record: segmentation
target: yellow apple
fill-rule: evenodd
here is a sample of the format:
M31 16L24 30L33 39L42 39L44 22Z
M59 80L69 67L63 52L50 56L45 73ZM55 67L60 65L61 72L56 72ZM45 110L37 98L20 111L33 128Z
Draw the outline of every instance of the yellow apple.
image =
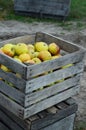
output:
M35 51L34 53L34 57L38 57L39 53L40 52Z
M18 73L14 74L19 78L23 77Z
M27 61L23 63L27 65L33 64L31 65L35 64L35 62L32 58L31 60L27 60Z
M19 54L19 59L23 62L25 62L31 59L29 54L25 53L20 55Z
M51 53L48 51L42 51L40 52L39 53L38 58L42 60L43 61L50 60L51 58Z
M35 57L35 51L33 49L29 49L28 52L29 56L30 54L31 59Z
M50 43L49 46L49 52L53 55L58 55L56 54L60 53L60 47L55 43Z
M46 50L47 51L48 50L48 46L47 43L43 42L36 42L34 46L35 46L35 50L39 52L41 51L45 51Z
M56 83L60 83L64 81L64 79L61 79L55 82Z
M67 68L74 65L72 64L68 64L64 66L61 68L63 69Z
M23 54L24 53L28 53L28 48L26 44L24 43L17 43L19 44L15 45L15 51L17 55Z
M59 55L52 56L52 59L54 59L62 57L61 54L57 54Z
M3 71L8 72L12 71L6 67L7 66L1 65L1 67L0 67Z
M4 80L1 78L0 76L0 80Z
M37 64L41 63L41 60L38 58L33 58L32 60Z
M7 55L11 57L13 57L15 54L15 49L13 44L9 43L7 44L5 44L2 49L3 52Z
M21 63L22 62L19 58L19 57L16 56L12 59L16 60L16 61Z
M35 45L29 44L27 45L28 49L33 49L35 52L35 47L33 46Z
M1 47L0 49L0 53L4 53Z

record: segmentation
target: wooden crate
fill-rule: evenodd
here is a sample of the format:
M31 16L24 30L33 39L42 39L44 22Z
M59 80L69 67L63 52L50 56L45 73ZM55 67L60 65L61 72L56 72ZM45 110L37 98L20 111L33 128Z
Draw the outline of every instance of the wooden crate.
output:
M32 44L37 41L43 41L49 44L50 42L54 42L58 44L60 46L61 50L63 56L57 59L52 60L40 63L41 64L30 65L28 66L22 63L19 63L11 58L3 54L0 54L0 64L3 64L12 70L12 72L4 72L4 71L0 69L0 77L5 80L0 80L0 104L7 109L12 112L17 116L23 119L25 119L37 113L54 105L72 96L77 94L79 92L80 84L80 78L83 72L84 65L83 62L85 51L84 49L74 44L57 37L51 35L46 33L40 32L35 33L37 34L32 35L24 36L5 41L0 43L1 46L9 42L13 43L24 42L28 44L28 43L32 43ZM70 67L62 69L63 65L64 66L68 64L73 64ZM11 83L15 86L13 87L12 87L4 81L6 81ZM21 74L21 78L17 77L16 73L17 73ZM40 88L44 87L43 88L43 89ZM50 72L48 73L45 72Z
M39 0L41 1L37 0L14 0L14 9L17 14L25 14L31 16L39 17L44 18L61 18L61 17L63 18L68 16L70 10L70 6L71 0L47 0L49 1L45 0Z
M75 115L77 110L77 105L73 99L69 99L65 101L58 104L43 111L25 120L24 121L18 118L8 111L2 107L0 107L0 130L16 130L14 129L19 130L53 130L51 129L56 130L63 130L64 127L64 130L73 130L74 122Z

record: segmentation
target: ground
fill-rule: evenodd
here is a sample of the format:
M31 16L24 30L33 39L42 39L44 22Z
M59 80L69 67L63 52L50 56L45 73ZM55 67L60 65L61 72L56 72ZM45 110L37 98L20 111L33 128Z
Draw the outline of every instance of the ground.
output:
M84 47L85 49L86 47L86 30L85 26L86 28L85 22L75 21L77 22L67 22L62 24L58 23L54 23L40 22L39 23L37 22L32 23L28 24L29 23L24 23L16 21L1 21L0 24L0 41L14 37L20 36L23 35L30 34L40 31L46 32L63 38L67 40L71 41L76 44L80 44L79 45ZM75 98L77 103L78 103L78 109L77 116L76 120L77 124L81 122L82 124L82 122L86 122L86 71L85 73L86 67L85 68L84 73L84 74L81 81L81 86L80 93L76 96L73 97ZM85 59L85 66L86 66L86 57ZM86 123L83 124L86 125Z

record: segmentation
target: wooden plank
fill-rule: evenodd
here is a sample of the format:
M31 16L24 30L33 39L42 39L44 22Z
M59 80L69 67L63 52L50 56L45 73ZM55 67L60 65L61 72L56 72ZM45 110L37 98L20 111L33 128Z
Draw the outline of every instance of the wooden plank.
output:
M11 43L15 44L20 43L24 43L29 44L29 43L33 44L35 40L35 34L28 34L30 35L21 36L7 40L1 41L0 43L0 47L1 47L7 43Z
M57 130L58 127L58 130L63 130L64 127L64 130L73 130L74 124L75 114L73 114L71 115L70 116L65 118L58 122L56 122L53 124L46 127L40 130Z
M4 95L5 94L0 93L0 105L1 105L8 110L11 110L9 111L13 113L20 118L23 118L24 110L25 109L18 104Z
M51 97L46 99L46 100L41 101L31 106L26 108L24 111L24 118L26 118L30 117L30 116L35 114L39 112L52 106L68 98L74 96L72 95L76 95L79 91L80 86L76 86L74 87L69 89L65 91L63 91L63 92Z
M16 122L15 122L4 113L1 111L0 112L0 120L6 124L8 127L9 125L9 128L13 130L17 129L20 130L24 130L22 128L18 126ZM10 126L9 124L10 122ZM6 128L5 130L7 130Z
M30 123L29 119L27 124L26 120L23 120L18 117L11 112L6 109L0 105L0 111L1 111L8 117L13 121L17 123L15 124L18 124L21 128L26 129L24 128L30 129L31 121ZM4 121L4 118L3 119Z
M20 78L15 74L12 72L6 72L0 69L0 77L8 82L13 84L15 87L23 91L24 92L26 84L26 81L22 78L20 76Z
M15 101L23 106L24 106L24 103L25 97L24 93L23 93L17 89L13 87L8 85L1 80L0 83L0 92L4 94L6 94L4 95L9 97L9 100L13 100L15 103Z
M27 66L22 63L17 62L17 61L10 57L4 54L1 54L0 52L0 64L2 64L6 66L14 72L16 72L17 74L17 72L23 76L21 77L25 77L26 75L26 70Z
M36 114L42 119L43 118L46 118L48 116L48 112L45 110L43 111L42 111Z
M81 51L79 51L74 53L68 54L57 59L52 60L40 63L40 64L29 66L27 68L27 74L26 78L28 79L29 77L33 77L43 73L49 71L56 69L57 69L68 64L72 64L80 61L83 59L85 53Z
M83 72L83 63L81 62L79 63L76 64L76 65L63 69L58 70L54 72L50 73L47 75L41 76L37 78L35 78L29 81L27 81L26 89L25 93L29 93L33 91L38 89L39 88L44 87L42 86L46 86L54 82L58 81L62 79L66 79L65 78L73 76L75 74L79 74L77 73Z
M31 130L36 130L34 129L38 130L46 127L47 126L54 124L56 122L58 122L67 117L75 113L77 109L77 105L76 104L72 104L74 105L68 106L68 108L61 110L57 111L59 112L54 114L49 114L49 115L45 117L47 118L43 118L37 121L32 122Z
M63 1L63 0L58 1L60 0L56 1L57 0L51 1L52 0L45 1L41 0L39 1L35 0L37 1L33 0L34 1L28 0L29 1L25 0L24 3L22 0L21 2L17 0L15 1L14 2L14 10L17 11L21 12L25 12L25 14L30 14L31 12L35 15L36 13L40 14L36 16L41 16L40 13L45 14L44 16L46 16L47 13L48 15L47 17L48 19L51 14L53 16L52 19L55 15L56 17L61 16L68 16L70 7L70 0L68 1L69 0L64 1L66 0ZM60 12L62 11L63 13ZM65 7L65 11L64 9ZM56 8L56 12L55 10Z
M0 130L10 130L7 126L0 121Z
M55 84L50 87L48 87L40 91L36 92L30 94L30 93L25 96L25 106L28 106L35 103L45 99L58 93L66 90L72 87L78 85L76 84L80 84L80 80L79 82L80 78L80 74L78 75L66 80L63 80L65 81L57 84Z
M59 103L57 104L59 105L56 105L58 109L62 110L68 107L68 106L64 101Z
M45 110L48 112L53 114L57 113L57 108L54 106L51 107Z
M64 102L69 105L71 105L75 103L76 101L72 98L70 98L65 101Z
M82 47L73 43L63 39L59 37L54 36L50 34L41 32L37 32L36 35L36 41L43 41L49 44L50 43L54 42L58 44L62 50L67 51L67 52L72 53L76 51L80 51L80 50L84 51L86 50Z
M53 109L49 109L51 110L47 109L50 110L46 112L46 110L41 112L36 115L31 117L26 120L24 120L24 121L18 118L6 109L4 107L0 106L0 120L1 118L3 122L7 124L8 124L10 118L10 124L12 121L13 125L11 126L15 125L15 122L17 127L17 125L20 126L25 129L31 129L31 130L35 129L33 130L37 129L36 130L47 127L47 126L51 125L55 122L59 122L59 120L61 120L66 117L76 112L77 108L77 104L76 103L74 104L70 105L69 104L67 108L62 110L58 110L58 113L53 112ZM5 115L5 116L1 114L2 113L6 114ZM31 120L31 124L30 122L29 120ZM42 115L39 114L43 113L42 114ZM38 117L40 116L41 118ZM53 108L52 106L51 108ZM6 119L5 117L6 115Z

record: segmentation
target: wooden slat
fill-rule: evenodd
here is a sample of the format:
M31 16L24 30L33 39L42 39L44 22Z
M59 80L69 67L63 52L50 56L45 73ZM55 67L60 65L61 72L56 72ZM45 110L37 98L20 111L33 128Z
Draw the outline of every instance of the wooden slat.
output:
M20 118L23 118L24 110L24 108L19 105L15 102L4 95L0 93L0 105L1 105L8 110L11 110L9 111L13 113Z
M53 114L57 113L57 108L54 106L51 107L46 110L46 111Z
M72 98L70 98L65 101L64 102L69 105L71 105L75 103L76 101Z
M41 32L37 32L36 35L36 41L43 41L49 44L50 43L54 42L58 44L62 50L66 51L70 53L72 53L76 51L78 51L82 49L84 51L86 50L82 47L73 43L63 39L59 37L54 36L50 34Z
M17 89L4 83L3 81L0 81L0 92L4 94L10 98L8 99L11 99L15 101L23 106L24 106L24 103L25 97L24 93L21 92Z
M26 122L26 120L23 120L18 117L11 112L6 109L0 105L0 111L1 111L14 122L16 122L16 124L17 124L24 129L26 129L24 128L30 129L30 123L31 125L30 121ZM4 118L3 119L4 121Z
M26 108L24 112L24 118L30 117L30 116L35 114L39 112L52 106L70 97L78 93L79 91L80 86L76 86L72 88L65 91L61 93L46 99L46 100L41 101L31 106Z
M1 41L0 43L0 47L1 47L7 43L11 43L15 44L20 43L24 43L29 44L29 43L33 44L35 40L35 34L28 34L30 35L21 36L7 40Z
M82 60L84 56L85 53L81 51L76 52L71 54L68 54L57 59L52 60L40 63L40 64L29 66L27 68L27 74L26 78L28 79L29 77L33 77L43 73L49 71L56 69L57 69L68 64L70 64L78 62Z
M10 130L7 126L0 121L0 130Z
M53 114L49 114L49 115L45 117L47 118L43 118L37 121L32 122L32 125L31 130L39 130L46 127L47 126L49 126L55 123L56 122L58 122L67 117L73 114L75 114L75 113L77 110L77 106L78 105L74 104L70 106L68 106L68 108L63 110L59 110L58 113Z
M70 88L74 86L75 86L80 83L79 79L80 81L80 75L78 75L73 77L69 79L68 79L63 82L59 83L55 85L53 85L50 87L44 89L40 91L36 92L26 95L25 100L25 106L28 106L35 103L45 99L51 96L56 94L57 93L61 92Z
M26 89L26 93L33 92L31 91L37 90L37 89L50 84L56 81L69 77L73 76L75 74L79 74L77 73L83 72L83 63L81 62L79 63L78 63L75 65L65 69L61 69L51 73L47 75L42 76L37 78L35 78L29 81L27 81Z
M15 130L15 129L18 130L16 129L20 130L24 130L22 128L18 126L16 122L15 122L4 113L1 111L0 112L0 120L4 122L7 126L9 126L10 129ZM1 128L0 130L2 130ZM6 128L5 130L7 130Z
M0 69L0 77L10 83L11 83L17 88L24 92L26 83L24 79L22 78L20 78L15 74L11 72L6 72Z
M41 118L45 118L49 115L47 111L45 109L44 111L38 112L37 115Z
M56 122L53 124L46 127L40 130L57 130L58 127L58 130L63 130L64 127L64 130L73 130L74 124L74 122L75 114L74 114L70 115L70 116L65 118L60 121ZM37 130L36 128L35 130Z
M10 71L16 72L17 74L17 72L23 76L21 77L26 77L26 65L25 65L22 63L17 62L17 61L10 57L4 54L1 54L0 52L0 64L2 64L6 66L10 69L12 70Z

